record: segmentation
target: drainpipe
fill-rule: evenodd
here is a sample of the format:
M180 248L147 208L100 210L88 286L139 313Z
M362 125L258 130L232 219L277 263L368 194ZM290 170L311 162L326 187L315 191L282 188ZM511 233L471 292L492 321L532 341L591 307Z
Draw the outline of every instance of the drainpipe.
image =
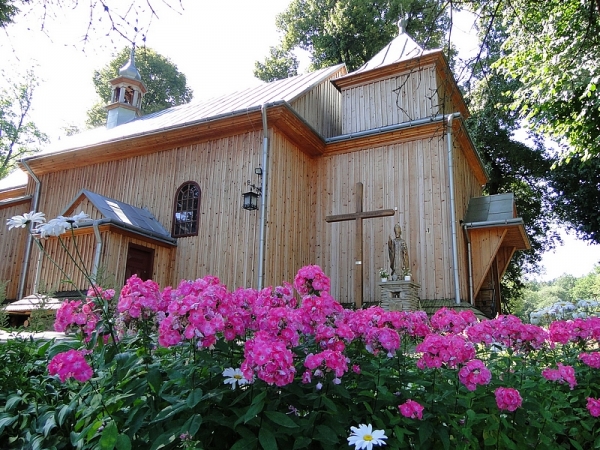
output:
M29 224L29 237L27 239L19 282L17 295L17 299L23 298L29 262L31 255L31 250L33 243L33 238L32 234L33 228L33 224ZM32 205L32 210L36 212L38 208L41 189L41 182L37 176L33 172L27 163L23 159L21 162L35 182L36 184Z
M469 298L471 305L474 305L473 278L472 269L472 252L471 241L469 233L465 224L463 228L467 241L468 260L469 288Z
M94 255L92 271L91 276L92 279L96 284L97 280L97 276L99 268L102 249L103 243L99 230L99 226L100 220L95 220L92 225L93 227L94 233L96 240L96 246Z
M263 128L263 142L262 165L262 174L261 195L262 193L260 220L259 256L258 267L258 288L260 291L263 287L264 279L265 254L266 240L266 215L267 193L268 165L268 153L269 149L267 119L267 105L266 103L262 105L261 109Z
M452 129L454 114L449 114L447 120L447 134L448 156L449 181L450 197L451 222L452 244L452 248L454 271L455 297L455 301L457 305L461 303L459 279L458 256L457 241L456 218L454 188L453 152Z

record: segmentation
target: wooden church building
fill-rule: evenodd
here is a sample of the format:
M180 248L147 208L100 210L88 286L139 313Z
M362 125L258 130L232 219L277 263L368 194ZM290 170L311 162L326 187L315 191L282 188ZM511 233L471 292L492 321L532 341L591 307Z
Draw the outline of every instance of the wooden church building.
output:
M162 287L211 274L219 277L229 288L262 287L292 280L300 266L318 263L332 279L332 295L342 303L356 303L354 285L359 287L365 302L377 302L380 296L379 268L389 267L387 243L399 223L408 248L410 269L421 300L447 300L470 303L490 316L501 311L499 282L514 252L529 247L522 220L517 216L512 195L481 197L487 174L466 130L464 122L469 113L441 50L423 50L400 28L400 34L368 63L350 74L342 64L205 101L192 103L144 116L139 111L145 89L132 57L112 82L113 97L108 107L107 125L60 141L57 146L20 161L20 168L29 175L27 185L0 190L0 214L3 220L32 210L45 212L47 218L86 212L92 220L75 230L75 240L82 264L93 275L100 271L114 275L117 286L133 273L156 280ZM6 280L8 299L19 299L44 287L58 293L87 288L88 281L73 267L57 238L42 240L46 251L74 282L70 283L24 231L1 227L0 232L0 280ZM75 251L73 239L64 235L64 244ZM333 215L349 220L327 221Z

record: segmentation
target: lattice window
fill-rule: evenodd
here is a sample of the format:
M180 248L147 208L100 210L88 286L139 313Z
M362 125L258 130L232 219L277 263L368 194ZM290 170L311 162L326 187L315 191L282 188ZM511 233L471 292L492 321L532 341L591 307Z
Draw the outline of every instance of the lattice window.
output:
M185 182L177 191L175 198L172 237L196 236L198 233L198 214L200 203L201 192L198 184L194 182Z

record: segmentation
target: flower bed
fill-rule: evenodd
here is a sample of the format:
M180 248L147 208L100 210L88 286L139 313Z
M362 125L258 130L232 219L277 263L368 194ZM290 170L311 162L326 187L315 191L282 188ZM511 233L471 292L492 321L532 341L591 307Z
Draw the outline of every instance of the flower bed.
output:
M156 283L131 277L116 300L113 291L92 287L86 300L66 302L57 315L57 330L78 329L82 338L76 343L16 342L0 347L0 363L12 370L11 375L1 372L4 389L0 396L0 448L113 448L298 449L365 448L471 449L490 448L597 448L600 444L597 421L600 414L600 356L597 345L600 334L600 318L554 322L546 329L524 323L510 315L479 323L472 313L442 309L429 319L423 312L387 312L378 307L354 311L345 309L328 294L329 280L317 265L300 269L294 283L260 291L242 288L231 292L214 277L182 282L177 288L160 289Z

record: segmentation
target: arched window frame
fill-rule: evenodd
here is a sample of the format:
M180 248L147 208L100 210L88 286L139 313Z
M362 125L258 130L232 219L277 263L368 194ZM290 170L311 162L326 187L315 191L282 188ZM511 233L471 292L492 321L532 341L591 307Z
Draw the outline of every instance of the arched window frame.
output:
M191 181L186 181L177 190L174 199L172 233L172 237L176 238L192 236L198 236L199 211L201 199L201 191L198 183ZM180 216L184 213L190 214L192 216L183 220ZM197 193L197 197L189 196L189 192L195 190Z

